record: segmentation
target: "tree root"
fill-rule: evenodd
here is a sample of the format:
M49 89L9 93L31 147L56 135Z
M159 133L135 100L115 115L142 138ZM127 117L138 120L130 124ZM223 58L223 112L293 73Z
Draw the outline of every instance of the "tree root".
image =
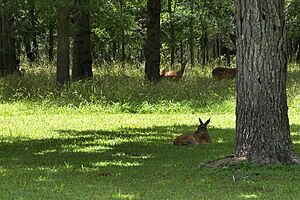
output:
M215 168L220 168L227 167L238 164L239 163L246 160L246 157L237 157L232 155L228 155L230 156L227 156L223 158L211 161L207 163L207 167L208 166Z

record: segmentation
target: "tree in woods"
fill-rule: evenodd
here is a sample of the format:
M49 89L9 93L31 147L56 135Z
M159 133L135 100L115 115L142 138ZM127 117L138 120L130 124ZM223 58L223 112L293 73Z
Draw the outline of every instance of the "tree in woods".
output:
M170 52L170 65L172 69L175 62L175 42L176 44L175 37L175 32L174 15L172 7L172 0L168 0L168 5L169 21L169 30L170 34L169 38L170 48L169 46Z
M159 81L160 77L159 73L160 63L160 0L148 0L148 4L147 6L148 10L147 31L147 37L145 47L145 76L146 80L148 80L152 82L156 82Z
M267 164L284 163L288 164L293 163L300 163L299 159L294 154L290 135L286 89L287 61L284 4L284 0L256 1L236 0L237 46L237 96L236 119L236 139L235 156L247 158L250 162L264 165Z
M70 64L69 58L70 44L70 38L69 40L70 32L70 8L68 4L64 4L66 5L61 5L61 6L58 11L58 37L57 58L57 63L56 78L58 87L62 86L62 85L70 80L69 66Z
M92 66L91 43L91 36L90 13L90 4L89 0L75 0L75 6L76 10L75 17L75 29L74 38L73 55L72 78L72 80L78 80L92 77Z
M287 30L288 48L289 59L294 60L299 63L300 63L300 25L299 27L300 21L300 11L299 13L300 7L300 1L298 0L292 0L287 3L287 12L286 10L287 16L286 22L287 24Z
M13 8L10 4L9 1L2 1L0 5L0 74L10 74L16 71L18 71L18 64L16 56L16 41L14 29L14 23Z

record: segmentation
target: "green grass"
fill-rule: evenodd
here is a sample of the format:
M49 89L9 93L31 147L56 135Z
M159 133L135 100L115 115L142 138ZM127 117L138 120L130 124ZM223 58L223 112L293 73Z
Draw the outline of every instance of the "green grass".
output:
M119 68L112 70L97 69L93 80L71 84L60 91L56 91L52 69L29 69L24 76L20 77L16 75L0 79L0 95L1 99L0 114L0 199L137 199L299 199L300 192L298 184L300 177L300 167L279 165L262 167L244 163L226 168L216 169L205 166L206 162L231 154L234 148L235 120L235 82L228 80L218 82L210 78L211 69L201 71L196 69L188 71L184 79L179 82L164 81L154 86L144 83L141 67L131 68L123 72ZM299 66L290 66L288 82L289 112L292 137L296 154L300 156L300 115L300 73ZM198 123L198 116L205 120L211 117L209 128L213 141L211 145L177 147L171 144L173 139L182 132L195 129Z

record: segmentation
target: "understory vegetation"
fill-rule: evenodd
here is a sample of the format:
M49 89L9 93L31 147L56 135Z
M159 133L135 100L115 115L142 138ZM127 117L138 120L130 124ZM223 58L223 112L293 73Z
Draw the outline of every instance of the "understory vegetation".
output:
M197 67L187 69L181 81L163 80L157 84L146 83L144 78L143 65L126 65L125 68L114 66L94 67L94 78L90 80L73 82L57 91L55 83L55 68L51 66L35 67L24 66L25 71L23 75L15 74L0 79L0 199L298 199L300 194L298 184L300 177L299 166L258 166L245 163L217 169L207 166L207 162L229 155L233 152L235 139L235 80L216 80L211 77L212 66L204 69ZM295 153L300 156L300 69L299 65L289 65L287 85L290 124ZM211 123L207 126L213 141L211 145L190 146L173 146L172 141L183 132L196 130L199 116L203 121L211 117Z

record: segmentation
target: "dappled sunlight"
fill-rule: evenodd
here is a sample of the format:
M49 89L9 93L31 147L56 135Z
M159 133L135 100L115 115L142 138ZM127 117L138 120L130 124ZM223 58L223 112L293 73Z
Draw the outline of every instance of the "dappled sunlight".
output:
M8 172L8 170L2 166L0 166L0 175L3 176Z
M47 150L43 150L33 153L35 155L43 155L48 153L52 153L56 152L56 149L45 149Z
M146 154L130 153L118 152L114 154L111 155L114 157L122 157L136 159L146 159L153 158L154 156L150 154Z
M134 161L135 162L127 162L120 160L117 160L113 161L102 161L91 164L96 167L103 167L110 166L127 167L132 167L141 166L142 164L142 163Z
M111 196L114 198L119 199L123 200L122 199L126 200L130 200L135 199L135 195L131 194L123 194L119 192L120 193L116 193L118 194Z
M221 138L218 138L214 140L214 143L223 143L225 141Z
M103 146L90 146L82 147L74 145L69 145L65 148L69 151L74 152L96 152L98 153L110 150L112 149L111 147Z
M242 194L241 193L240 198L245 199L257 199L260 197L256 194Z

